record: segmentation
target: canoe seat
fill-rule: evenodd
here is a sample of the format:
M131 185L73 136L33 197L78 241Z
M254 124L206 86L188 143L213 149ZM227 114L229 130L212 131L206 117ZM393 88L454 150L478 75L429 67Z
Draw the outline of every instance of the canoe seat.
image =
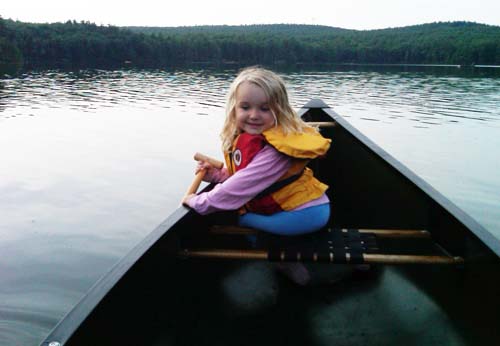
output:
M182 243L178 255L189 258L195 257L208 258L239 259L255 259L287 262L291 261L314 262L323 262L349 264L378 263L387 264L456 264L464 262L462 258L448 255L434 242L426 230L379 230L328 228L310 234L298 236L278 236L248 228L229 226L213 226L210 230L210 235L205 242L189 243L189 241ZM227 236L240 238L239 242L230 241ZM249 246L240 246L246 242ZM232 245L240 243L238 247Z

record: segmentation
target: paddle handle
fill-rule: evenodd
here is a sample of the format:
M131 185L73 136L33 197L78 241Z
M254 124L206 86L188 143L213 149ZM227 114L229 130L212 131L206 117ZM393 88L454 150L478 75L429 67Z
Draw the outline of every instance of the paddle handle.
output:
M197 161L202 161L207 162L212 166L218 169L222 169L224 165L224 163L215 159L205 155L197 152L196 154L195 152L194 159Z
M194 179L188 189L185 195L186 196L196 193L206 173L206 169L202 169L196 174ZM200 161L207 162L212 166L218 169L222 169L224 165L223 162L217 160L197 152L196 154L195 152L194 158L196 161Z
M205 175L206 171L204 168L203 170L201 170L196 174L194 179L190 186L189 187L186 193L186 195L195 194L197 191Z

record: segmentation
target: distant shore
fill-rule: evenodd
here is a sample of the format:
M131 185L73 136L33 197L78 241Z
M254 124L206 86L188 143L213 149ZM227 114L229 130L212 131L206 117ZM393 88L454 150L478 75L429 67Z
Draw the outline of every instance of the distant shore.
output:
M500 27L467 22L435 23L390 29L361 31L310 25L288 25L214 26L165 28L97 26L93 23L69 21L65 23L43 24L33 24L0 19L0 47L2 54L0 65L18 65L27 68L71 66L87 68L128 67L149 68L160 68L165 66L206 64L221 65L247 65L251 64L272 65L300 65L329 64L399 66L495 67L500 65Z

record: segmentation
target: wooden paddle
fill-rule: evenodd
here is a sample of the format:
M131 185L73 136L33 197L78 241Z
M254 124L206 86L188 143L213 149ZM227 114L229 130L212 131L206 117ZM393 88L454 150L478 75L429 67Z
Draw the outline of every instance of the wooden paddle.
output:
M212 166L218 169L222 169L224 165L224 163L215 159L202 154L197 152L196 154L195 152L194 159L197 161L207 162Z
M206 173L206 169L201 169L196 175L193 181L189 187L185 195L185 196L196 193ZM219 169L223 168L224 165L223 162L217 160L213 158L207 156L200 153L195 153L194 158L197 161L206 162L210 164L212 166Z

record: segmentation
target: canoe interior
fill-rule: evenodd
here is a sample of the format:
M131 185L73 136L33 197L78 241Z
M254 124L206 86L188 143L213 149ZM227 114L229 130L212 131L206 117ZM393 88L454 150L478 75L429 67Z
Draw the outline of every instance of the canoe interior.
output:
M203 242L208 228L215 223L230 222L229 218L218 216L203 218L192 212L179 214L178 219L147 249L137 247L143 253L138 260L115 269L116 283L97 284L88 294L107 293L96 307L91 298L84 301L75 313L70 313L42 344L46 346L54 340L69 345L342 345L471 345L500 344L496 330L500 322L499 258L459 221L405 177L398 173L340 126L323 130L325 135L334 137L334 145L326 158L313 163L316 175L331 186L330 195L333 202L332 226L368 228L429 229L437 242L453 255L462 255L469 260L463 266L425 265L395 266L375 266L366 272L354 271L351 266L320 264L309 267L314 273L327 279L309 287L299 287L275 271L274 264L266 262L207 259L183 259L175 255L185 236ZM305 118L315 121L330 121L330 115L319 109L304 110ZM247 244L246 238L229 238L227 242ZM344 278L336 283L328 282L339 277Z
M320 180L325 181L331 188L328 192L332 201L332 223L334 227L342 227L396 229L425 229L431 232L435 241L452 254L469 258L477 256L490 256L494 250L500 255L499 241L473 220L427 184L352 127L343 119L329 109L313 109L306 112L303 116L306 120L320 122L331 121L334 116L339 126L322 130L322 134L333 139L333 145L325 159L315 161ZM484 241L478 241L477 235L484 236ZM423 187L430 192L429 194L422 192ZM483 244L486 239L490 247ZM361 143L360 138L366 141Z
M378 267L367 273L355 273L338 283L303 288L276 274L271 264L263 262L179 259L167 255L178 239L171 233L143 257L109 294L65 345L235 345L361 345L398 345L404 342L417 345L474 345L497 344L500 340L496 331L499 322L498 279L491 276L500 269L496 264L488 263L472 268L458 268L450 266L432 266ZM197 220L189 220L175 227L174 231L202 230L205 225ZM346 269L337 265L339 272Z

